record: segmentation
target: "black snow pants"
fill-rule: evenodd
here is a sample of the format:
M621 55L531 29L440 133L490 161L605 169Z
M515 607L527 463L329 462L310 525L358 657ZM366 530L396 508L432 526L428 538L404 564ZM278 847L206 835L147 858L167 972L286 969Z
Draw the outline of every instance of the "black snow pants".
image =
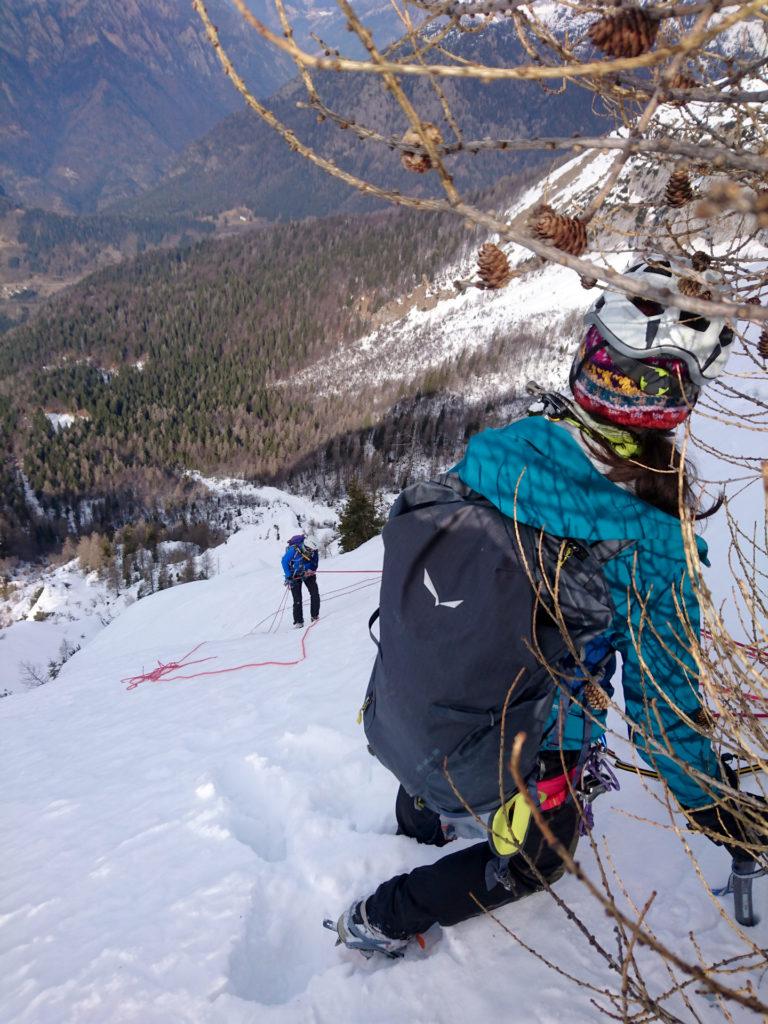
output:
M495 909L542 889L541 882L521 854L510 858L506 886L496 883L489 890L485 870L495 855L486 841L447 855L430 865L420 867L382 883L368 899L366 905L368 919L389 937L402 938L425 932L435 923L450 926L482 913L484 909ZM418 807L401 786L396 801L397 833L410 836L419 842L439 846L446 844L439 816L427 808ZM547 882L556 881L564 871L560 858L548 845L533 820L523 849ZM563 845L574 851L578 837L578 816L573 800L569 801L544 815L548 825ZM483 905L481 909L473 899L472 895Z
M312 621L319 616L320 606L320 597L316 578L314 574L294 579L291 583L291 590L293 601L293 624L303 624L302 589L302 582L306 585L310 595L310 613Z

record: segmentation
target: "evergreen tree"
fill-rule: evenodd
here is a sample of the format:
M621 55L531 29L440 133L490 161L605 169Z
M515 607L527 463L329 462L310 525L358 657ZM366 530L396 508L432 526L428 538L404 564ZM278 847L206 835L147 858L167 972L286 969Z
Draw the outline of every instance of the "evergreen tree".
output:
M123 559L122 563L123 569L123 577L126 588L130 587L133 582L133 556L123 553Z
M347 489L347 499L340 516L339 528L342 551L347 552L356 548L379 533L384 525L384 518L376 494L366 492L357 480L351 480Z
M117 552L108 563L107 574L107 585L109 590L116 596L120 595L121 587L121 576Z
M172 585L172 581L169 572L167 564L165 560L161 560L158 578L158 590L168 589Z
M182 571L181 578L182 583L194 582L197 578L196 565L194 555L190 552L187 556L184 567Z
M199 579L210 579L214 574L214 562L210 550L205 550L202 555Z

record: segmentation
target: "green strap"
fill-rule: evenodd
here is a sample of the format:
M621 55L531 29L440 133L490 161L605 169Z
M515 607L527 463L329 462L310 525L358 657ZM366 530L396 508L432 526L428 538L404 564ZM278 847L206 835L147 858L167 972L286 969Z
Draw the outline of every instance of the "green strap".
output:
M531 381L527 388L529 393L535 395L538 401L543 404L543 409L529 410L529 415L545 415L554 420L566 422L578 428L581 432L590 434L605 440L620 458L632 458L642 454L642 445L631 431L598 421L584 409L561 394L546 391L540 386Z
M563 421L570 423L583 431L598 435L606 441L616 454L623 458L632 458L642 454L642 445L630 431L600 423L588 423L567 415Z

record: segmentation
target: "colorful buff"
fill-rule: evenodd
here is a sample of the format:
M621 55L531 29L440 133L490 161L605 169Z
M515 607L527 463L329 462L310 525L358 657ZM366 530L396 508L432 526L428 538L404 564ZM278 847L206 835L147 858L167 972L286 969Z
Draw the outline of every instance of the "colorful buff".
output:
M621 354L607 343L593 324L589 329L577 352L571 369L570 386L576 402L588 412L600 416L613 423L635 429L670 430L687 418L696 402L700 390L691 380L685 363L679 359L666 357L652 358L640 361Z

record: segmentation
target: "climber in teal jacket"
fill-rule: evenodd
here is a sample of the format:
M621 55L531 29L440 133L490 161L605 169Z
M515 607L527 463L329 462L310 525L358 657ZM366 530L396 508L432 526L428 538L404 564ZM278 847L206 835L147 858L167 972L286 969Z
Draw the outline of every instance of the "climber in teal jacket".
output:
M576 436L579 429L540 415L517 421L502 429L485 431L471 439L465 457L454 470L466 484L487 498L506 515L553 534L593 542L605 540L632 540L631 544L603 566L617 613L605 639L622 657L622 685L627 715L642 728L633 735L646 760L663 774L681 805L694 808L711 802L712 796L674 761L655 750L648 750L641 734L646 731L663 746L668 742L680 761L708 777L718 776L718 764L708 740L687 723L700 709L695 666L677 609L683 610L689 629L698 637L700 610L689 579L680 521L627 491L598 471ZM567 730L565 747L577 748L583 742L581 723ZM706 561L706 543L697 537L699 557ZM574 704L573 715L581 719L581 708Z
M365 899L356 898L334 925L340 942L367 955L400 956L410 941L434 925L451 926L481 912L509 903L556 881L564 868L550 837L574 852L582 811L568 795L569 782L599 751L586 751L605 728L605 717L587 697L587 681L603 704L620 654L622 690L630 734L645 761L665 779L691 825L740 861L755 859L755 850L768 848L768 826L760 809L746 820L733 796L733 779L710 745L692 652L698 640L700 612L692 580L708 553L701 537L686 543L696 509L689 473L671 433L690 413L702 388L723 371L733 334L723 321L606 290L586 314L587 328L569 372L571 397L539 390L539 403L528 416L501 429L486 430L471 439L464 457L452 472L509 518L560 537L608 548L613 553L602 566L614 606L611 624L566 666L552 666L562 684L539 750L538 798L548 834L534 822L516 838L510 856L497 858L496 834L380 883ZM399 833L441 847L452 841L451 826L436 811L410 796L401 784L395 809ZM668 263L655 259L629 268L642 284L667 289L672 272ZM598 787L607 781L597 766Z

